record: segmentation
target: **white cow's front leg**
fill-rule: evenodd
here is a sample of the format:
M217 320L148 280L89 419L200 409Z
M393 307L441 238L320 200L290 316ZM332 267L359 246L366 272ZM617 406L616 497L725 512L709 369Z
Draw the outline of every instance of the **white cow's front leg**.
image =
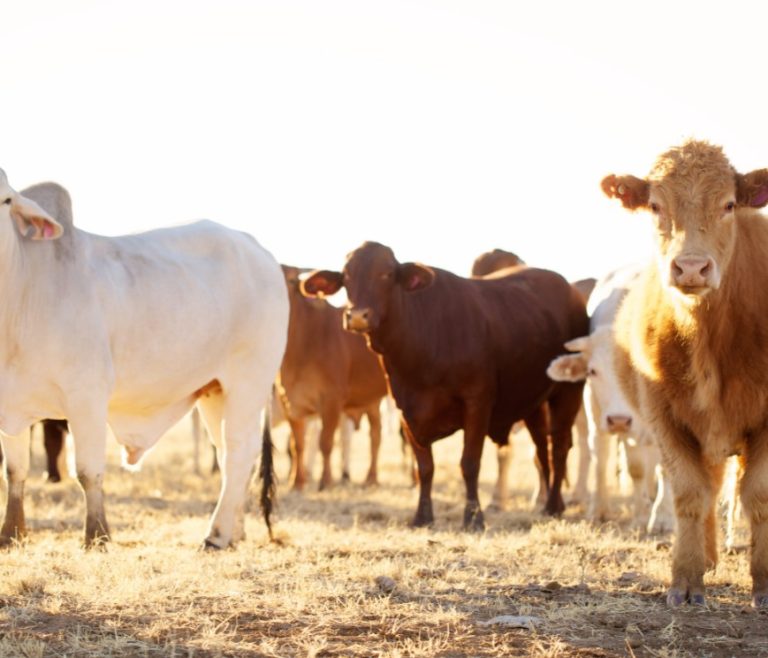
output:
M611 441L609 435L592 426L589 439L590 449L593 456L592 460L595 465L595 491L590 504L589 517L592 521L599 522L606 521L609 516L608 494L607 487L607 473Z
M28 429L17 435L11 436L0 434L0 440L4 457L4 475L7 486L7 497L6 512L0 536L0 546L5 546L22 538L26 533L25 520L23 504L24 486L29 470L29 462L30 430Z
M70 429L73 438L77 479L83 490L86 508L84 538L85 548L102 545L111 539L105 513L104 504L103 482L106 465L106 416L98 413L75 413L70 418Z

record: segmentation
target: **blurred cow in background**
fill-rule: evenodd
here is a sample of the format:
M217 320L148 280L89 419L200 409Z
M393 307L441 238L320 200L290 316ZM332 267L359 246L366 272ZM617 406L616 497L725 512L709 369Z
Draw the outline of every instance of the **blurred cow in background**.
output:
M382 399L387 393L387 384L378 356L369 349L364 338L344 331L342 317L343 311L324 300L305 298L298 289L301 269L283 264L282 268L289 294L290 314L287 345L278 379L278 392L293 435L292 446L293 488L302 489L307 480L305 456L305 421L316 414L322 422L319 442L323 460L323 468L319 486L321 490L332 485L331 453L335 433L343 413L358 425L362 414L366 415L369 423L371 460L365 483L372 486L378 483L378 456L381 440L381 422L380 407Z
M571 503L578 504L586 500L588 493L589 455L587 421L582 407L579 412L574 423L578 449L579 465L577 470L578 476L570 498ZM478 256L473 263L471 274L475 279L491 275L503 270L526 265L525 261L515 253L496 248ZM509 509L509 496L508 473L512 457L512 443L497 446L497 481L494 490L493 503L501 509ZM542 466L534 454L534 460L539 476L538 486L532 496L533 503L544 505L547 492ZM596 279L590 278L571 283L581 295L585 305L595 284ZM513 428L513 432L522 428L523 422L519 420Z

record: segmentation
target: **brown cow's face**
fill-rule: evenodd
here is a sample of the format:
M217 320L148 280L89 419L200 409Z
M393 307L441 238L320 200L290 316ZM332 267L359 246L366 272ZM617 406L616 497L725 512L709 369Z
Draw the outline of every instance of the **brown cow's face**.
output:
M656 229L657 259L662 281L685 299L692 301L718 289L733 256L737 230L735 216L739 204L758 207L768 201L768 192L764 196L759 185L757 192L745 193L744 181L753 177L755 173L745 176L738 175L723 154L721 149L703 142L690 141L678 148L674 148L659 157L648 178L643 180L630 176L610 176L603 180L603 190L610 196L619 198L628 209L645 208L653 214Z
M368 242L349 254L343 272L343 282L347 290L348 302L344 318L345 328L352 331L364 333L375 331L387 315L392 297L400 291L413 292L429 286L434 278L434 272L429 268L413 263L398 263L391 249L378 243Z
M348 255L343 271L343 281L347 290L348 302L344 318L345 329L363 333L375 330L386 315L393 288L397 282L398 263L391 249L376 243L367 242Z

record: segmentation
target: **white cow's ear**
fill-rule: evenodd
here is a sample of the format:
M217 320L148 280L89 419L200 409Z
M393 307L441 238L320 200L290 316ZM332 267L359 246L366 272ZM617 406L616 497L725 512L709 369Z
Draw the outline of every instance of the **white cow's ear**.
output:
M21 235L34 240L50 240L59 238L63 232L63 227L35 202L19 194L14 194L11 201L11 215L14 220Z
M578 382L586 380L587 362L583 354L570 354L555 358L550 364L547 370L547 375L555 381L570 382Z

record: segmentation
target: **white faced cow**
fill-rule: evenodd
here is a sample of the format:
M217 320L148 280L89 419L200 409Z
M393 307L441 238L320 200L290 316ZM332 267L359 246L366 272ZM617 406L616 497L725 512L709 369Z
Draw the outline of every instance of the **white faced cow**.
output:
M609 515L609 500L607 494L608 459L613 435L624 445L629 474L633 481L634 515L635 523L652 531L667 531L673 528L673 515L669 496L665 496L663 483L657 488L655 478L660 457L651 435L639 416L633 412L620 387L614 364L615 341L613 325L618 308L628 289L639 276L642 269L640 265L631 265L610 273L598 281L589 299L587 307L590 318L590 335L570 340L565 346L574 353L556 358L549 367L548 374L556 381L587 381L584 392L585 406L589 428L589 446L595 473L595 489L588 513L594 521L604 521ZM653 515L649 518L651 499L657 498Z
M277 261L250 236L207 221L125 237L101 237L61 224L34 202L13 190L0 170L0 260L2 267L0 326L0 426L8 489L6 516L0 534L0 542L7 544L25 534L23 490L29 464L29 425L43 418L68 418L74 440L76 470L86 501L85 546L97 545L109 538L102 487L106 458L106 431L108 423L125 450L125 462L134 466L159 438L197 402L217 448L223 471L221 492L205 542L208 547L223 548L243 538L244 503L248 484L259 449L260 411L265 405L283 353L287 334L288 300L283 276Z

